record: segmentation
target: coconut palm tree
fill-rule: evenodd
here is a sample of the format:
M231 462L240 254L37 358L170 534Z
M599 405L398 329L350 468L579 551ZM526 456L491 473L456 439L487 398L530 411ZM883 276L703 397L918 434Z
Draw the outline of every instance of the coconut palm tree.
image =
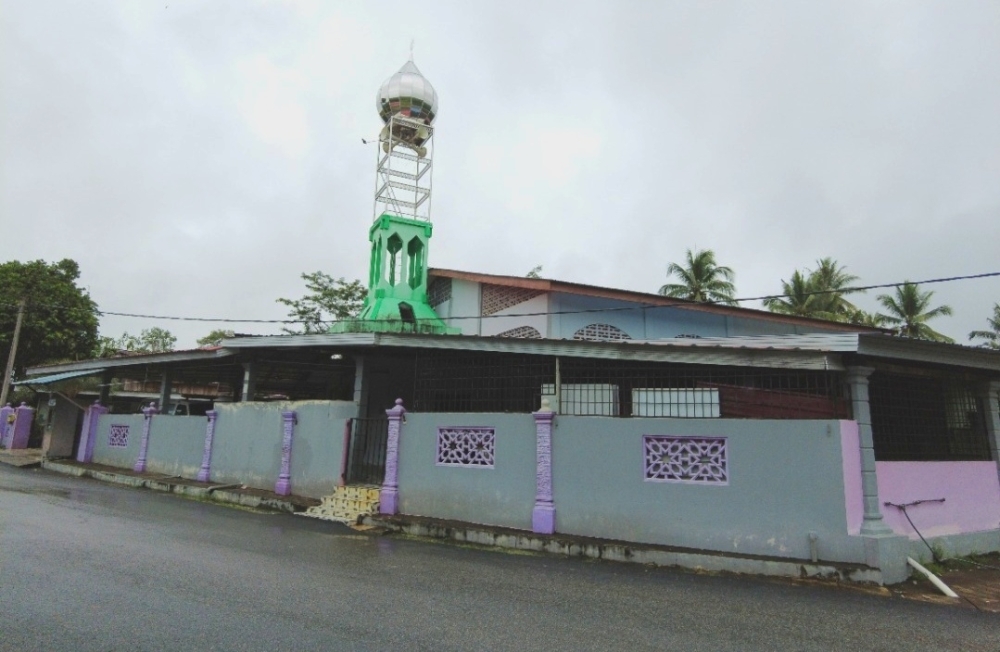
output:
M896 287L894 295L880 295L876 298L886 310L888 314L882 314L888 324L892 325L900 336L946 342L953 342L952 339L930 328L927 324L929 320L939 316L952 314L951 306L943 305L933 308L929 307L933 291L920 292L919 285L908 282Z
M1000 303L996 303L993 308L993 316L987 320L991 330L976 330L969 333L969 340L980 338L986 340L979 345L981 346L1000 350Z
M680 283L669 283L660 287L659 294L671 297L703 302L713 302L734 305L735 291L734 279L735 275L731 268L717 265L714 252L710 250L700 250L693 253L689 248L686 252L686 264L682 266L671 262L667 269L668 277L677 276Z
M825 313L824 318L842 321L849 321L852 314L858 311L857 307L845 299L844 295L864 291L849 288L852 283L859 280L858 276L847 273L846 266L841 266L834 258L826 257L817 261L817 267L809 273L809 279L813 291L818 293L816 299L817 308L820 313Z
M810 278L797 269L792 275L789 281L781 280L782 287L781 296L772 297L763 300L763 305L772 312L781 314L805 317L821 317L823 313L822 306L819 300L819 295L815 294Z
M856 325L877 328L886 328L888 325L885 316L877 313L870 313L860 309L855 309L849 316L847 320L850 323Z

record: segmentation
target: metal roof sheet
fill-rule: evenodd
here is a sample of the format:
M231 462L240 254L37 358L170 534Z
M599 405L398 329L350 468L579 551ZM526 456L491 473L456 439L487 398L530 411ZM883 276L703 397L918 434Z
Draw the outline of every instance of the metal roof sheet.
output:
M100 369L89 369L65 372L47 376L17 380L12 383L14 385L25 385L29 386L38 385L46 385L70 379L98 374L104 371L103 367Z

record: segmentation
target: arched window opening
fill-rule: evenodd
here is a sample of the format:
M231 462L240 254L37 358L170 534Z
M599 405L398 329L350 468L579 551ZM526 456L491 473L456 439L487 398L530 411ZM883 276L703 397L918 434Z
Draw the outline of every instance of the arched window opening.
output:
M596 341L622 341L633 339L628 334L615 326L607 324L598 324L594 323L584 327L576 331L573 336L573 340Z
M418 237L414 237L409 242L407 246L409 284L411 288L415 289L421 285L423 280L423 253L424 247L423 243Z
M393 234L387 241L387 249L390 255L389 268L389 286L395 286L396 282L396 277L397 265L399 257L398 255L402 248L402 240L398 234Z

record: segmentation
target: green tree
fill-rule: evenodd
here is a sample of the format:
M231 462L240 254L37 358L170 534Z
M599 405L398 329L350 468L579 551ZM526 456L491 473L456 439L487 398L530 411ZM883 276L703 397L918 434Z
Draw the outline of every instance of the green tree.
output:
M952 339L934 330L927 325L928 321L934 318L952 314L952 308L946 305L931 308L932 291L921 292L918 284L908 282L896 287L893 295L880 295L876 298L887 311L883 316L887 324L893 326L899 336L953 343Z
M282 297L276 301L289 307L288 318L302 325L301 330L287 327L282 328L284 332L291 334L325 333L331 321L342 320L357 316L363 307L367 294L367 289L359 280L349 281L342 277L337 279L318 271L313 273L303 273L300 277L306 281L307 294L301 298L293 300Z
M870 313L860 309L855 309L849 316L847 320L850 323L856 325L877 328L886 328L888 325L885 316L877 313Z
M233 330L219 329L214 329L204 337L200 338L196 341L200 347L213 346L218 346L222 340L236 336Z
M781 280L781 295L764 299L763 304L769 311L781 314L816 318L823 312L817 300L817 295L813 293L813 287L808 277L799 270L795 270L789 281Z
M734 283L735 274L731 268L717 265L714 252L710 250L700 250L693 253L689 248L686 252L685 266L670 262L667 269L668 278L676 276L680 282L665 284L659 288L659 294L671 297L703 302L713 302L733 305L736 291Z
M49 362L89 358L97 341L98 325L98 312L96 304L86 290L76 285L80 275L79 265L69 258L54 264L39 260L28 262L11 261L0 265L0 362L5 363L11 346L19 302L24 299L26 304L18 348L15 360L15 377L23 377L25 368Z
M167 330L157 327L143 329L137 337L126 332L119 338L101 337L98 342L96 349L97 357L112 357L122 352L133 353L160 353L172 351L176 342L176 337Z
M1000 350L1000 303L996 303L993 308L993 316L987 319L990 330L975 330L969 333L969 339L972 340L978 338L986 340L979 345L988 348Z
M845 299L845 295L862 291L849 286L860 278L848 273L845 266L840 265L834 258L827 257L817 260L817 267L813 270L795 271L788 282L782 280L782 296L763 300L765 307L776 313L836 321L850 322L864 314L854 305Z
M530 278L537 279L541 278L541 274L543 267L542 265L538 265L533 268L526 274L526 278Z

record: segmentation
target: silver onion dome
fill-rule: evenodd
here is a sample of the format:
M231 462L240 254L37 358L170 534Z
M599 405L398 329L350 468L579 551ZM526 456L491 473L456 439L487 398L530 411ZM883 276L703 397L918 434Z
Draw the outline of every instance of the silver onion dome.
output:
M422 120L428 125L434 122L437 111L437 96L433 87L412 61L408 61L401 69L382 84L376 97L376 107L383 122L388 123L391 116L398 114L403 116Z

